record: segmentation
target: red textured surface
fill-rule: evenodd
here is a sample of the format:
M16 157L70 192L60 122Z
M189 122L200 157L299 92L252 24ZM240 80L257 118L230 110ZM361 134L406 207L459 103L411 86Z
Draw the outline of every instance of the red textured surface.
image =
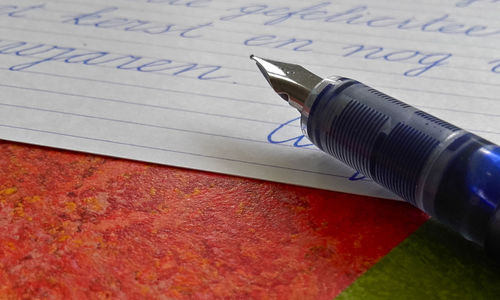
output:
M2 142L0 149L0 294L7 298L137 298L231 298L331 299L424 222L427 217L408 205L403 203L208 173Z

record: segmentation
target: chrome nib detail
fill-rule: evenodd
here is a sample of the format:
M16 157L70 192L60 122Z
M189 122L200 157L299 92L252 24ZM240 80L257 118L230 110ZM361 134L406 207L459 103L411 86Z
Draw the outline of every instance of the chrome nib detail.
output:
M262 73L272 88L285 100L292 106L301 111L308 96L312 90L322 79L301 66L294 64L290 64L272 60L265 59L252 55L249 57L254 60Z

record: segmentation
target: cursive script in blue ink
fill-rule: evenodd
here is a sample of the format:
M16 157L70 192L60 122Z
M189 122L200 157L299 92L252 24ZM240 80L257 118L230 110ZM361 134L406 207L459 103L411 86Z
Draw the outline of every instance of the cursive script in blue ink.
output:
M455 6L458 7L463 8L468 7L475 3L487 3L491 4L492 3L496 3L500 2L500 0L461 0L457 2L456 2Z
M301 119L298 117L285 122L281 124L270 132L267 137L268 142L272 143L273 144L281 144L292 143L293 146L299 148L312 146L314 144L308 143L304 143L302 140L306 137L303 135L295 136L288 138L277 138L276 136L283 132L286 128L290 126L295 122L296 122Z
M495 59L497 60L493 60L488 63L492 65L492 66L490 70L491 70L491 72L498 74L500 74L500 59Z
M56 61L68 64L79 64L91 66L99 66L117 69L144 72L154 72L174 76L185 75L183 76L194 77L201 80L214 80L230 77L227 75L218 75L223 67L219 65L205 65L193 62L184 62L168 59L162 59L152 58L130 54L119 54L106 51L99 51L69 47L63 47L56 45L37 43L31 43L23 41L0 40L0 54L34 58L30 61L11 66L9 69L13 71L22 71L43 64Z
M366 179L367 177L363 175L358 171L356 171L353 175L349 177L349 180L352 181L357 181Z
M139 0L146 3L153 3L169 5L174 6L183 6L187 7L200 8L207 7L210 2L212 2L212 0Z
M45 4L40 4L38 5L23 6L13 5L0 5L0 16L4 16L22 18L27 17L27 12L35 11L43 9L45 6Z
M254 46L274 48L281 48L290 49L296 51L309 51L313 50L307 47L314 43L311 39L286 38L279 37L275 35L267 34L269 35L260 35L252 37L244 41L244 45L249 46Z
M204 23L191 26L182 26L177 24L167 23L161 23L144 20L111 15L111 13L118 11L119 7L109 7L88 13L81 13L70 16L65 16L62 22L80 26L90 26L103 29L115 29L130 32L139 32L154 35L175 33L184 38L199 38L203 36L199 31L204 28L212 26L212 22Z
M403 74L409 77L417 77L430 70L446 64L448 60L452 57L451 53L422 52L418 50L399 50L387 49L383 47L361 45L350 45L342 48L349 51L343 54L344 57L359 56L365 59L382 60L389 62L409 62L416 63L418 67L406 70Z
M464 21L457 21L458 18L446 13L436 16L429 16L421 17L409 15L378 13L375 11L371 11L367 5L360 5L349 8L336 11L332 9L333 2L326 1L320 3L306 6L302 8L294 8L286 6L275 6L264 4L255 4L242 6L228 9L231 13L219 18L223 21L231 21L239 18L251 16L258 16L260 21L262 16L267 19L261 23L265 25L277 25L292 19L296 21L312 21L325 23L325 25L334 23L359 26L396 29L401 30L416 30L427 33L432 33L462 35L468 37L487 37L500 35L500 29L486 24L473 24L470 20Z

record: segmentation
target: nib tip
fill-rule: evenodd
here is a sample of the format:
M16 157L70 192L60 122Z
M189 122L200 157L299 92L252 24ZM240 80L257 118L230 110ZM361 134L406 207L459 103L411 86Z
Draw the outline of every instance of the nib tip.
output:
M268 82L271 86L282 98L301 111L305 101L314 87L323 79L300 66L295 64L291 64L258 57L251 54L250 58L256 62L257 66Z

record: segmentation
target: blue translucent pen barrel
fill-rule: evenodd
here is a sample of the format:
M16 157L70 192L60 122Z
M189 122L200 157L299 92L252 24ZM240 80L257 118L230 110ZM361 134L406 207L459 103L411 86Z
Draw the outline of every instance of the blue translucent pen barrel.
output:
M302 126L309 139L321 149L347 164L454 229L467 238L483 246L495 256L500 257L500 213L498 209L500 198L500 147L473 134L457 127L351 79L342 78L335 80L325 80L314 89L308 99L302 112Z

